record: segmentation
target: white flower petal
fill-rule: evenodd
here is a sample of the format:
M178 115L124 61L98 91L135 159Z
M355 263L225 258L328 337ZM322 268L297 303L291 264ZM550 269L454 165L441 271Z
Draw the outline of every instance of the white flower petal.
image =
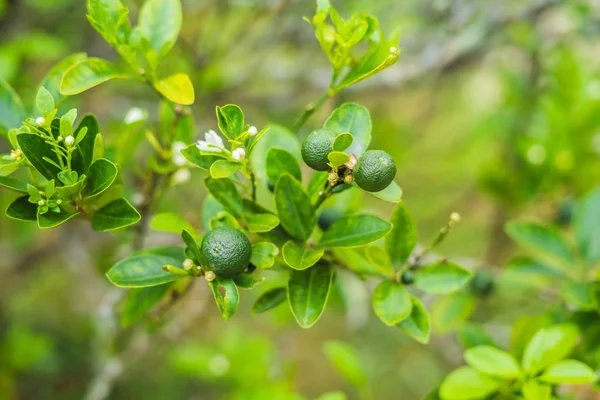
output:
M255 136L258 132L257 128L255 126L251 126L248 130L249 135L251 136Z
M246 155L245 150L242 148L237 148L239 149L235 149L232 153L232 158L235 160L240 161L244 159Z
M209 131L205 133L205 138L206 142L210 144L219 148L224 148L224 143L220 136L213 130L209 130Z

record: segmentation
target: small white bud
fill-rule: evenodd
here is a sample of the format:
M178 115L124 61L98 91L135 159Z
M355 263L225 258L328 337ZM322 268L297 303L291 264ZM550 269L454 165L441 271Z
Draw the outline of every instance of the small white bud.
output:
M183 168L178 170L173 174L172 181L173 184L183 184L189 181L191 177L191 173L189 169L185 168Z
M66 146L70 147L71 146L75 143L75 138L73 136L69 135L64 139Z
M20 155L21 155L21 151L17 149L18 150L11 150L11 154L10 157L15 160L19 159Z
M44 125L46 121L44 117L39 117L35 119L37 126L42 126Z
M58 136L57 139L58 142L62 142L63 141L63 137L62 136Z
M232 153L232 158L237 161L241 161L245 158L246 154L244 149L242 148L237 148L239 149L235 149Z
M146 111L136 107L132 107L127 113L123 121L127 124L132 124L136 122L140 121L146 118Z
M393 46L391 47L390 48L390 52L393 53L397 53L399 51L397 47Z
M452 212L450 216L450 221L454 223L456 223L460 222L461 218L460 214L456 212Z
M216 277L215 273L212 271L207 271L204 276L205 276L206 280L209 282L213 281Z
M258 132L257 128L255 126L251 126L248 130L248 134L251 136L255 136Z
M38 205L40 206L44 206L46 203L47 202L43 199L42 199L38 201Z
M57 205L61 205L62 204L62 200L60 199L59 198L56 202Z
M194 264L193 260L192 260L188 258L184 260L183 266L186 271L188 270L191 270L193 268Z
M172 158L173 163L178 166L183 166L187 164L187 160L181 153L181 151L187 147L185 143L181 142L175 142L172 146L173 157Z

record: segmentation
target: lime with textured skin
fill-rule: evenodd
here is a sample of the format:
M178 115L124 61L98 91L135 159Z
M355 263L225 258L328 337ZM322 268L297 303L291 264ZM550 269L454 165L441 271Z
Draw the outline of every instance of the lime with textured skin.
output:
M328 129L319 129L312 132L303 142L301 151L304 162L312 169L320 171L325 171L330 169L328 162L328 155L332 150L332 148L336 134Z
M394 160L387 152L380 150L368 150L359 159L354 169L354 179L357 185L364 190L370 192L377 192L386 188L393 180L396 174L396 168Z
M227 278L232 277L244 272L250 262L252 251L251 245L245 234L235 229L227 227L218 227L207 233L203 239L200 251L208 263L208 267L219 277Z

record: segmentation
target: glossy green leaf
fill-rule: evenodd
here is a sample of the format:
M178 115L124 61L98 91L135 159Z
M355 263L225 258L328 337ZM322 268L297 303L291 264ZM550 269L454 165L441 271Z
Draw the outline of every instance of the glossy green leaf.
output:
M388 280L383 280L375 289L372 298L372 303L373 309L381 321L390 326L396 325L411 315L412 305L411 297L402 284Z
M391 275L395 272L392 267L390 259L385 249L380 246L376 245L370 245L365 248L365 254L367 259L381 274L386 275Z
M118 171L116 166L111 162L102 158L97 160L91 165L89 169L87 183L84 192L84 197L91 197L96 196L102 193L110 187L116 179Z
M307 240L309 237L316 223L316 215L309 198L300 182L287 172L280 176L274 191L275 195L275 202L282 227L293 237L300 240Z
M152 219L150 224L151 228L155 230L160 231L179 234L183 231L186 230L190 232L196 232L195 228L186 220L180 215L175 213L169 212L165 212L154 215Z
M484 345L471 348L465 351L464 356L465 360L471 367L480 372L490 376L499 377L505 379L514 379L520 376L521 370L518 362L512 355L504 351L489 345Z
M396 325L399 328L408 335L419 342L425 344L429 342L430 334L430 317L428 311L420 300L414 296L410 296L412 304L411 312L409 316Z
M269 151L273 148L279 148L287 151L292 154L298 164L302 162L301 153L301 146L297 136L284 127L283 126L269 126L268 130L254 146L249 156L251 166L254 170L257 178L266 184L268 179L267 175L266 158ZM274 186L277 182L271 182Z
M485 398L498 390L499 384L496 380L479 373L471 367L460 367L449 374L443 382L440 388L440 397L444 400L467 400Z
M286 150L274 147L268 151L266 158L266 171L269 182L274 185L278 182L280 176L284 173L288 173L299 181L302 179L300 166L294 156Z
M297 244L295 241L291 240L286 242L282 248L282 256L287 265L297 270L304 270L314 265L320 260L324 253L324 249L314 249L307 246L306 244L302 245Z
M70 211L61 210L60 214L52 211L49 211L43 214L38 214L37 218L39 229L47 229L56 227L81 214L81 212L74 211Z
M227 178L233 175L238 171L239 171L242 166L240 163L221 159L216 161L211 165L210 170L210 174L212 178L217 179Z
M47 144L43 138L34 134L29 134L23 133L16 136L19 146L27 159L37 171L41 173L45 178L58 180L58 175L60 169L43 159L46 158L58 163L56 154L52 150L49 144Z
M399 203L393 211L390 221L393 225L392 229L385 239L385 248L395 269L398 270L405 263L417 244L418 238L416 226L413 218L409 211L403 203Z
M323 312L328 299L334 274L333 268L325 263L318 263L311 268L304 270L292 270L288 284L288 296L290 305L292 312L298 323L303 328L309 328L315 324Z
M232 277L232 279L238 288L249 289L253 288L264 281L264 278L259 276L247 273L243 273Z
M123 306L123 310L121 314L121 322L122 326L127 327L138 321L165 296L170 287L169 283L150 287L136 288L129 290Z
M97 58L89 58L72 66L65 74L61 82L60 91L61 94L67 96L79 94L91 88L113 79L128 79L130 76L115 65L105 60Z
M205 179L205 185L213 197L229 212L235 217L239 219L244 219L242 198L234 184L230 179L216 179L209 177Z
M380 200L385 201L391 203L397 203L401 202L403 193L401 188L396 182L392 181L386 188L378 192L365 192L368 194Z
M323 352L327 358L335 367L338 372L351 384L356 387L363 387L367 385L367 380L366 375L362 367L363 364L353 348L347 344L339 341L328 341L323 344Z
M595 372L587 365L578 360L570 359L563 360L549 367L542 375L539 379L542 381L553 384L581 384L590 383L596 381L597 379Z
M415 283L418 288L428 293L435 294L448 294L456 291L463 287L472 277L473 273L450 261L441 261L418 269L415 273Z
M522 392L523 394L524 400L550 400L551 398L552 389L550 385L545 385L535 380L529 380L523 384Z
M225 211L220 211L209 223L210 230L217 229L215 228L223 226L242 231L243 229L235 218L229 212Z
M195 99L195 95L194 88L189 76L187 74L179 73L157 81L154 84L155 89L162 94L168 99L175 103L186 105L190 105L194 103Z
M0 186L13 190L18 192L27 193L27 182L22 181L14 178L0 176Z
M317 201L321 193L324 189L326 184L328 184L328 172L324 171L315 171L312 176L308 184L307 188L307 192L310 197L313 204Z
M26 112L20 97L18 95L8 83L1 79L0 80L0 131L7 131L13 128L18 128L26 118Z
M275 257L279 254L279 250L276 245L270 242L262 241L264 242L259 242L252 245L252 249L251 264L259 268L269 268L273 266L275 261Z
M333 151L342 152L349 148L352 144L354 140L354 139L351 133L347 132L337 135L336 137L333 144Z
M60 92L60 84L66 72L73 66L87 59L87 54L83 53L75 53L65 58L53 67L43 79L40 85L46 88L55 100L58 106L64 99L64 97Z
M440 298L432 305L432 319L434 328L440 332L445 332L459 327L468 320L475 310L475 297L467 291L460 291Z
M266 232L270 231L279 225L280 222L278 217L272 214L266 213L259 214L253 214L248 217L248 228L249 232Z
M114 265L106 274L109 280L117 286L126 287L146 287L160 285L182 278L181 277L163 270L163 265L173 265L178 267L182 267L183 257L183 249L174 247L165 247L146 250L136 253Z
M194 143L186 148L181 151L181 153L189 162L202 169L208 171L214 162L223 158L217 156L202 154Z
M51 94L47 89L42 86L39 89L36 96L36 108L42 115L46 115L51 113L55 108L55 101Z
M585 258L588 263L594 263L600 259L600 189L596 189L585 197L579 201L575 209L574 220L575 235L580 254Z
M375 241L385 236L393 226L386 221L376 216L367 214L352 214L343 216L331 225L331 226L324 234L319 244L320 247L354 247L364 245Z
M120 0L87 0L88 15L88 19L90 23L102 36L108 43L116 47L128 37L131 30L130 24L127 17L128 13L128 9L124 6Z
M79 172L82 173L87 174L91 166L94 161L103 157L103 155L97 154L97 141L103 137L100 134L100 128L97 118L92 114L85 114L83 117L75 131L73 136L78 137L81 131L86 128L87 132L82 140L78 144L79 152L73 154L81 155L81 168Z
M234 315L239 305L239 291L232 279L228 278L227 279L219 278L209 282L209 284L213 292L214 297L221 314L222 319L226 321ZM224 294L219 289L220 287L224 289Z
M152 49L159 55L165 55L173 46L177 40L182 22L182 8L180 0L146 0L140 10L138 22L138 28L143 37L147 39Z
M234 140L242 134L244 127L244 115L240 107L232 104L229 104L222 107L217 107L216 111L217 115L219 129L229 140Z
M566 241L557 230L537 224L533 223L510 221L506 226L506 232L515 241L523 246L549 256L557 258L568 263L572 263L576 260L569 246Z
M371 140L371 131L372 127L370 115L366 108L357 104L351 103L346 103L335 109L324 124L324 128L331 130L338 134L349 133L353 136L353 143L345 151L349 154L354 153L358 158L368 148Z
M134 224L140 221L141 217L137 210L125 199L121 198L106 205L92 215L92 228L97 231L108 231L123 228Z
M287 288L283 287L278 287L269 290L260 295L258 299L255 302L252 308L252 312L255 314L263 313L272 309L276 307L286 301L287 297Z
M328 154L328 156L329 164L334 167L338 167L344 164L350 160L350 156L349 155L342 152L337 151L333 151Z
M202 221L205 231L210 231L210 221L216 217L221 211L224 211L224 208L212 195L208 194L205 198L202 207Z
M26 221L37 221L37 205L32 204L28 200L30 196L24 196L18 198L11 203L8 207L6 211L6 215L10 218L17 220Z
M559 361L568 356L576 344L579 334L577 329L574 325L566 324L562 324L540 329L530 341L527 346L524 353L522 363L523 368L530 374L534 374Z

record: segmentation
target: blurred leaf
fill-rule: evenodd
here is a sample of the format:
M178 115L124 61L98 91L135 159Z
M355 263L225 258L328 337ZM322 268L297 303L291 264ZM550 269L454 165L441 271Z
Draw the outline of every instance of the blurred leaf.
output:
M131 77L115 65L105 60L97 58L89 58L74 65L64 74L60 87L60 93L65 96L76 95L105 82L114 79L127 79Z
M429 342L430 334L430 317L428 311L420 300L416 297L411 295L412 308L409 316L398 324L396 326L414 339L421 343L425 344Z
M238 289L232 279L228 278L224 279L222 278L218 278L208 283L212 290L217 305L221 313L222 319L226 321L234 315L239 305L239 294ZM220 292L219 287L224 288L224 294Z
M395 272L392 267L390 258L384 248L380 246L376 245L370 245L366 247L365 254L368 260L381 274L387 275L391 275Z
M367 214L355 214L343 216L331 225L331 227L324 233L319 244L320 247L354 247L364 245L372 242L386 235L391 229L391 224L376 216Z
M523 384L522 392L525 400L550 400L551 396L552 388L548 385L541 384L537 381L533 380L529 380Z
M598 307L595 291L594 283L590 282L582 283L577 282L563 281L560 290L561 297L568 303L573 305L581 310L588 311L592 311Z
M212 178L217 179L227 178L233 175L238 171L239 171L242 166L240 163L226 160L217 160L211 165L210 170L210 174Z
M22 123L26 118L26 113L21 99L8 83L1 79L0 80L0 132L5 131L6 132L11 129L20 127Z
M6 187L7 188L18 192L27 193L27 182L22 181L14 178L0 176L0 186Z
M97 160L91 165L89 169L87 183L84 192L84 197L92 197L98 195L108 189L112 185L116 178L118 171L116 166L111 162L102 158Z
M134 224L141 220L141 216L135 208L125 199L121 198L106 205L92 215L92 228L97 231L108 231L123 228Z
M171 49L176 42L181 28L182 20L182 8L180 0L146 0L140 10L137 28L140 32L148 41L153 49L158 55L163 56Z
M425 266L415 271L415 285L420 289L428 293L435 294L448 294L456 291L463 287L472 277L473 273L450 261L441 261Z
M328 341L323 344L323 352L339 373L351 384L356 387L363 387L367 385L367 379L365 373L361 367L362 364L355 350L347 344L339 341Z
M518 361L511 355L504 351L488 345L481 345L466 350L464 354L465 361L473 368L478 371L487 375L498 377L505 379L516 379L521 375L521 370Z
M36 107L39 112L44 116L52 112L55 108L55 100L47 89L42 86L39 89L36 96Z
M291 271L288 284L288 296L292 312L298 323L303 328L309 328L315 324L323 312L328 299L332 283L334 272L330 265L325 263L318 263L311 268L302 271L296 270Z
M217 106L216 110L219 128L222 134L230 140L235 140L242 134L244 127L244 116L243 112L239 106L233 104L229 104L222 107Z
M578 329L573 325L564 324L540 329L531 340L527 346L524 353L522 364L527 373L534 374L559 361L569 355L576 343L578 338Z
M590 367L578 360L566 359L568 360L562 360L548 368L539 379L542 381L554 384L581 384L594 382L597 378L595 372Z
M586 261L590 264L600 260L600 189L596 189L578 202L575 210L574 221L575 234L580 254L584 257Z
M214 179L210 177L205 179L205 185L213 197L229 212L235 217L239 219L243 219L243 206L242 199L234 183L228 179Z
M28 200L30 196L24 196L18 198L12 202L9 206L6 211L6 215L10 218L17 220L26 221L37 221L37 205L31 204Z
M299 245L294 240L288 240L282 248L282 256L287 265L297 270L304 270L314 265L320 260L324 253L324 249L312 249L305 244Z
M276 184L283 173L288 173L301 182L302 178L300 166L292 154L286 150L274 147L267 152L266 159L266 171L268 180L272 184Z
M243 273L233 277L232 279L238 288L249 289L253 288L264 281L264 278L259 276L248 274L250 273Z
M178 267L182 267L183 259L183 249L174 247L163 247L150 249L135 253L129 257L120 261L111 268L106 274L109 280L117 286L126 287L146 287L160 285L180 279L182 277L162 270L164 265L173 265Z
M396 182L392 181L386 188L378 192L365 192L374 197L387 202L394 203L399 203L402 199L402 195L403 193L401 188Z
M355 154L358 158L368 148L371 141L371 131L372 127L371 120L368 110L364 107L353 103L346 103L334 110L325 123L324 127L338 134L349 133L353 136L353 143L347 149L348 154Z
M394 282L389 280L383 280L375 289L372 298L372 305L375 312L379 319L387 325L392 326L396 325L411 315L412 305L411 297L408 292L401 283Z
M65 58L57 64L49 71L40 84L40 87L45 87L50 93L55 100L57 105L60 105L64 98L64 97L60 92L60 85L65 74L71 67L87 59L87 53L75 53Z
M180 234L184 230L191 232L196 232L195 228L186 220L180 215L175 213L169 212L165 212L154 215L152 219L150 225L152 229L165 232Z
M385 248L396 271L405 263L417 244L418 238L416 226L413 218L409 211L403 203L399 203L395 208L390 219L390 221L393 226L390 232L385 239Z
M469 292L458 292L451 295L439 298L434 304L432 308L433 324L436 330L443 332L459 327L463 323L471 316L475 308L475 298Z
M523 246L550 256L556 257L569 264L575 261L573 254L566 241L557 230L537 224L533 223L511 221L506 226L506 231L509 236L518 243Z
M123 6L120 0L87 0L88 15L88 19L90 23L102 36L108 43L115 47L127 40L131 29L129 21L127 17L129 10Z
M316 223L316 215L309 198L300 182L288 173L284 173L280 177L274 190L276 206L282 227L293 237L300 240L307 240L309 237Z
M490 336L486 333L482 326L474 323L465 323L458 331L458 337L461 344L463 348L467 349L478 346L484 345L488 345L493 346L494 342Z
M175 103L186 105L194 104L195 98L194 88L189 76L187 74L179 73L157 81L154 84L155 89L162 94L168 99Z
M217 156L202 154L195 144L193 144L181 151L182 155L190 162L196 166L204 170L208 171L214 162L221 159L221 157Z
M260 296L255 302L252 308L252 312L256 314L264 313L281 304L287 299L287 289L284 287L277 287L269 290L260 295Z
M127 327L138 321L164 297L170 287L169 283L150 287L136 288L129 290L123 306L123 310L121 314L121 322L122 326Z
M57 182L60 169L48 162L44 160L45 157L58 163L58 159L49 144L46 143L44 138L34 134L22 133L16 136L20 148L27 159L37 171L49 180L54 178Z
M249 232L267 232L273 229L278 226L280 222L278 217L272 214L268 213L263 213L259 214L253 214L248 217L248 228Z
M493 379L482 374L469 367L460 367L449 374L440 387L440 397L444 400L461 400L485 398L497 391L499 387L499 383Z
M264 241L262 242L254 243L252 246L251 264L259 268L269 268L273 266L276 256L279 254L279 250L275 244L268 242Z

